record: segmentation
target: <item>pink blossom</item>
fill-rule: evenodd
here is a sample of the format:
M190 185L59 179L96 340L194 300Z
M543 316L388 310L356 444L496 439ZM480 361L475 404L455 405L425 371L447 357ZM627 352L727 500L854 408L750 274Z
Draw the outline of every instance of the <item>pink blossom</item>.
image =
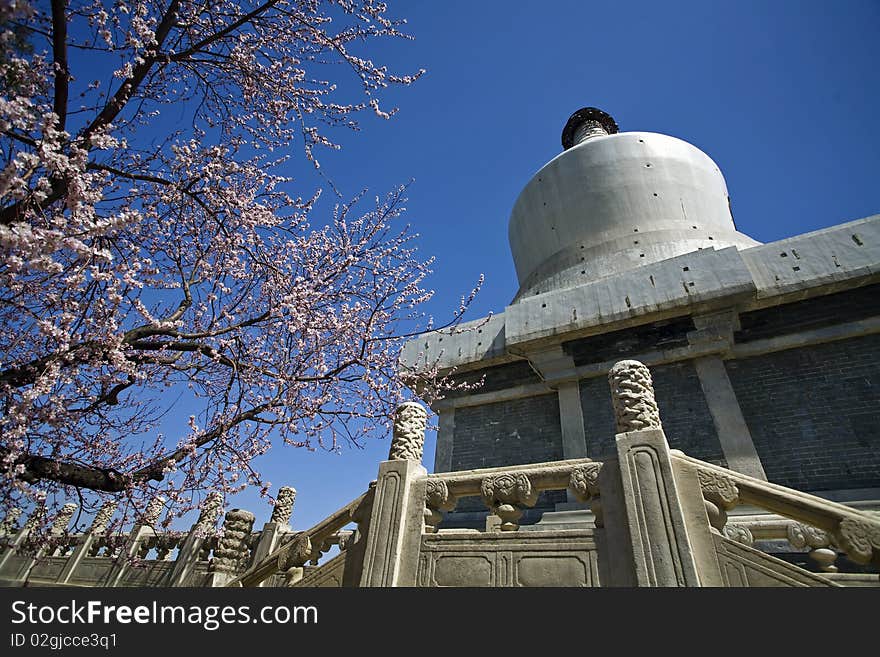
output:
M275 443L331 448L387 433L395 406L410 395L397 369L402 333L422 330L412 319L432 293L422 287L432 261L417 257L413 233L399 224L405 189L369 202L362 196L311 223L318 191L299 196L277 167L298 151L317 167L319 149L339 147L324 131L325 125L357 127L357 113L366 110L388 119L395 110L382 108L376 95L387 86L412 84L422 72L398 75L353 52L382 38L409 38L383 4L362 0L259 3L246 1L139 3L90 0L66 5L66 21L53 22L52 10L18 1L0 6L4 27L12 16L34 28L32 49L22 51L6 31L0 39L0 81L0 126L4 157L0 164L0 478L0 508L59 505L74 488L88 489L86 501L96 506L109 496L125 498L123 517L133 518L153 496L162 493L175 513L186 513L207 489L229 494L246 486L269 487L251 463ZM168 439L155 430L169 400L183 394L199 411ZM407 379L429 402L452 384L436 380L430 367ZM348 101L327 74L352 73L363 97ZM99 62L116 76L107 89L93 80L89 62ZM183 107L191 118L184 129L164 117L169 106ZM65 32L66 47L56 51L50 35ZM454 314L458 322L473 295Z

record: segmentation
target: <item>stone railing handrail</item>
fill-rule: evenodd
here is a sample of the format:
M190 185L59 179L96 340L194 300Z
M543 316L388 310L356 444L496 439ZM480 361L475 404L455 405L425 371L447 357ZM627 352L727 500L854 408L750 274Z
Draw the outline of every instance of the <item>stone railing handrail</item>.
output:
M425 507L425 532L435 533L442 518L440 511L448 511L453 509L458 498L479 495L490 510L501 519L500 530L505 531L516 531L524 508L534 506L541 491L565 489L571 490L577 499L584 502L593 501L592 508L598 519L600 511L597 482L598 474L603 464L588 458L542 463L479 469L450 473L440 473L427 476Z
M880 517L822 498L755 478L690 457L677 450L671 450L673 458L696 469L712 524L720 531L726 522L726 512L740 504L751 505L818 529L828 534L837 546L855 562L864 564L872 562L880 564Z
M458 497L467 496L476 496L481 494L481 484L486 478L506 474L512 475L523 474L528 477L533 487L538 490L545 490L566 489L569 485L569 480L572 472L580 466L591 464L598 464L598 462L587 458L548 462L478 469L445 473L437 473L426 475L429 481L437 481L441 480L446 483L450 493Z
M293 567L300 567L312 559L316 550L320 551L325 542L341 535L339 530L354 521L357 511L372 493L371 489L309 529L294 533L293 538L277 548L257 563L252 565L248 570L228 582L227 587L249 587L256 586L270 577L280 572L284 572Z

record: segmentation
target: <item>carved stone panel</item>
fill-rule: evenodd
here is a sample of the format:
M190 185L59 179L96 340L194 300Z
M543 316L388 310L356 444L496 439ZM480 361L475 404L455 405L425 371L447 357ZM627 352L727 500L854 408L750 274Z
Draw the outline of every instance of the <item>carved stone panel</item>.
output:
M346 560L345 554L339 554L332 559L317 567L311 567L307 568L301 580L295 584L296 587L311 588L337 588L342 586L343 582Z
M529 556L527 555L520 558L517 564L516 578L518 586L533 587L583 587L587 586L588 571L589 565L586 558L580 555Z
M713 534L723 580L726 587L832 587L836 585L827 579L718 534Z
M471 555L445 554L437 557L434 563L433 578L436 586L457 587L485 587L494 585L494 560L487 555Z
M503 533L459 533L455 532L423 535L417 582L419 586L493 587L538 586L599 586L596 546L591 530L566 530L562 531Z

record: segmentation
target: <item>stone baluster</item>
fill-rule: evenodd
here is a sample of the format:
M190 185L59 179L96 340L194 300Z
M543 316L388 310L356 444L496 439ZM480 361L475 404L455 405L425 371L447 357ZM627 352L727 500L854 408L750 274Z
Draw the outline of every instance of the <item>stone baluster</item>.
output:
M117 557L117 561L114 567L107 575L106 586L112 587L119 586L130 567L133 561L145 557L150 545L150 541L155 539L156 535L155 528L164 509L166 501L164 497L158 496L151 499L143 513L138 518L130 531L122 549Z
M155 550L156 548L156 561L167 561L169 556L177 545L179 541L178 537L171 533L165 533L156 537Z
M110 520L117 509L117 501L108 501L99 509L94 518L89 530L85 533L73 552L56 580L56 584L65 586L73 577L75 572L86 556L96 556Z
M47 551L53 556L65 556L69 546L66 541L66 536L70 522L79 507L77 504L68 502L64 504L55 516L49 531L49 542L45 549L40 551L42 555Z
M481 483L481 497L490 510L501 519L500 531L516 531L519 527L518 522L523 513L524 507L533 507L538 498L538 491L534 489L528 476L523 473L506 473L498 475L488 476Z
M223 532L220 538L209 568L210 576L210 586L223 586L247 565L249 553L248 543L255 518L254 514L240 509L233 509L226 514L223 526Z
M730 523L725 525L721 533L727 538L749 547L754 547L754 538L750 529L746 525L735 523Z
M394 420L392 441L389 451L389 461L408 461L421 463L423 455L427 415L425 408L416 402L406 402L398 407Z
M67 532L69 523L79 507L74 503L65 503L60 510L53 521L50 531L50 535L59 536Z
M200 513L196 524L192 527L191 531L203 532L206 535L212 532L216 527L217 522L222 512L223 506L223 497L222 493L216 492L211 492L205 499L200 508Z
M7 562L14 554L18 544L18 539L21 532L18 526L18 521L22 513L21 509L17 508L11 508L0 525L0 578L4 576L3 568Z
M36 528L42 524L46 515L46 511L45 507L41 506L34 509L25 522L23 527L17 531L14 537L9 542L8 548L0 553L0 578L8 579L10 581L15 578L15 574L4 572L9 568L13 568L13 558L19 551L26 542L29 536Z
M442 519L441 511L450 511L455 508L457 501L456 497L450 494L447 483L441 479L429 479L427 482L424 516L424 531L427 533L436 533L438 530L438 526Z
M105 534L108 525L116 510L118 505L116 501L111 500L103 504L102 506L96 514L91 525L90 532L95 535Z
M871 563L880 567L880 522L863 518L848 517L842 519L834 533L834 543L853 561L860 564L867 564Z
M603 464L598 462L585 464L574 469L570 475L568 489L577 501L590 504L590 508L595 518L595 525L600 528L604 526L599 484L599 475Z
M727 512L739 505L739 491L734 479L713 471L700 469L697 473L706 511L710 524L715 531L721 533L726 525L728 516Z
M800 549L809 548L808 556L816 562L821 571L832 573L839 571L835 563L839 555L833 547L832 538L825 532L809 525L794 522L787 527L786 532L789 542L796 548Z
M352 531L345 531L343 530L338 533L337 541L337 545L340 551L341 552L345 552L356 542L356 532Z
M427 416L425 408L415 402L406 402L399 407L395 416L393 434L388 460L380 463L373 499L364 555L362 575L360 585L366 587L415 586L418 555L424 523L424 515L427 483L426 470L421 464Z
M279 556L277 562L277 571L284 574L286 586L291 587L298 583L304 576L304 565L313 557L314 549L310 536L303 531L293 538Z
M69 549L68 525L79 507L73 503L65 503L57 513L49 526L48 534L26 564L20 564L18 571L10 580L26 580L39 560L47 556L65 556ZM3 570L12 554L17 552L36 528L42 525L47 513L45 506L41 506L36 508L14 540L11 547L0 559L0 578L4 574Z
M223 507L223 495L218 492L212 492L206 497L201 506L198 520L191 528L179 550L178 555L170 574L168 582L168 586L185 586L190 585L190 579L196 572L196 564L206 558L206 551L210 550L212 536Z
M0 579L4 580L6 586L16 586L15 582L19 581L29 573L35 562L35 558L33 556L24 563L13 558L20 555L32 532L44 523L46 516L46 506L38 506L31 513L20 530L16 534L9 543L9 547L4 551L0 552Z
M0 536L12 536L18 532L18 521L22 514L22 509L13 507L9 510L0 526Z

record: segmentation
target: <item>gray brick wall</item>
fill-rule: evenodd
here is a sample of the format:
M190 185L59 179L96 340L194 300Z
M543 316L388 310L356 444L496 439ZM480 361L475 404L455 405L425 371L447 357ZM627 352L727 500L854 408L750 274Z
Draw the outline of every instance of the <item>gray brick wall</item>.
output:
M596 335L562 343L563 350L572 356L576 366L628 358L629 354L658 349L668 349L688 345L687 334L695 328L691 317L685 316Z
M863 287L740 314L741 329L735 333L735 341L740 343L787 334L880 315L880 284Z
M448 393L447 397L454 398L465 397L470 395L507 389L521 385L540 383L541 380L526 360L522 360L455 375L453 381L473 384L482 380L482 385L474 391L455 391Z
M558 397L555 393L473 407L461 407L456 409L452 454L452 471L561 460L563 456ZM565 500L565 492L548 491L540 495L536 508L552 508L553 504ZM463 498L457 507L460 512L486 509L477 498Z
M880 336L873 335L798 349L788 350L725 363L728 373L769 481L803 490L823 490L880 487Z
M702 390L696 370L691 362L680 362L651 368L657 402L659 407L661 420L670 445L674 449L678 449L693 457L726 467L727 463L723 455L715 427Z
M587 454L590 458L598 458L614 452L614 440L615 426L608 382L605 375L593 378L581 380L579 385L581 402L584 423Z
M695 369L690 361L651 368L656 396L665 433L672 448L681 450L691 456L727 467L712 419ZM614 452L614 422L609 387L605 376L581 381L580 390L586 437L588 456L597 458Z
M556 393L471 407L463 407L456 409L452 456L452 471L550 461L562 459L562 444L558 398Z

